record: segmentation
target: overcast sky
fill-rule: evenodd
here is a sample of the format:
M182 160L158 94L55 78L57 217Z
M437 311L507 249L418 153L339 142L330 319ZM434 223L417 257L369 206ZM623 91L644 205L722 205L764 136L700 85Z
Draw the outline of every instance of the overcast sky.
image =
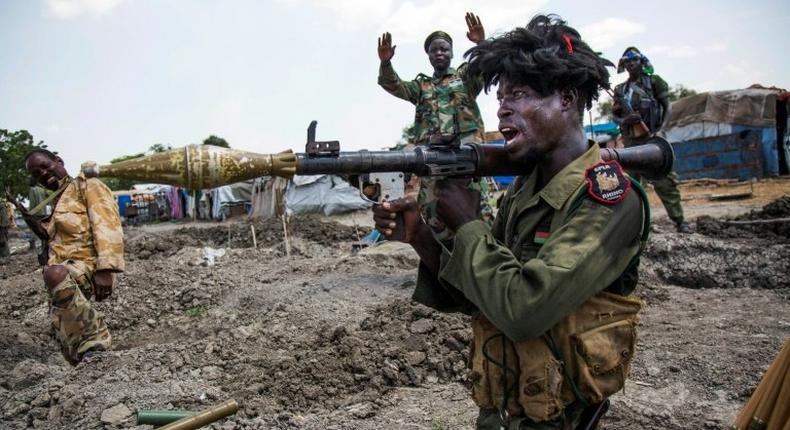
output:
M212 133L228 140L232 147L265 153L291 149L303 152L308 121L319 120L318 139L339 139L344 150L375 149L393 145L400 137L401 129L413 120L414 106L383 91L377 84L377 36L389 30L397 47L393 63L402 78L411 79L418 73L432 71L422 47L425 35L439 28L454 36L455 66L461 63L463 52L471 46L465 35L464 12L473 11L480 16L489 36L523 25L536 13L558 13L581 32L583 38L615 63L626 46L637 45L651 60L657 72L672 85L680 83L699 91L742 88L754 83L790 89L790 1L600 1L511 1L285 0L265 1L225 0L0 0L0 129L26 129L62 155L73 174L85 159L104 163L117 156L143 151L156 142L176 147L199 142ZM494 95L483 95L478 99L488 131L497 129ZM626 78L613 72L613 85Z

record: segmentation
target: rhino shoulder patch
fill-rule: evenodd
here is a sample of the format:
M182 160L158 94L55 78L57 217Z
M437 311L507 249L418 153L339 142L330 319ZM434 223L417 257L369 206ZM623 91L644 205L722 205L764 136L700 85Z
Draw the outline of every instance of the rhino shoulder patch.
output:
M621 202L627 195L631 187L631 182L626 176L620 164L615 161L608 161L599 163L588 168L585 174L585 180L589 183L588 193L592 198L599 202L611 205Z

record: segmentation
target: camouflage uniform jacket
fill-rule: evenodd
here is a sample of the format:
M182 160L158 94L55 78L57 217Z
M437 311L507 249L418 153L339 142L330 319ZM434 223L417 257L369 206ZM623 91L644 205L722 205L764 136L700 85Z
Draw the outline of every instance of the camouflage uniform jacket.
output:
M482 136L484 128L480 112L475 99L482 89L482 80L470 78L467 74L467 63L462 64L457 70L450 67L446 73L440 80L420 73L413 81L402 81L394 70L391 62L381 63L378 80L379 85L392 95L408 101L416 106L414 126L415 144L426 144L432 134L466 134L476 132Z
M43 225L48 232L50 249L48 265L62 264L69 260L82 261L88 271L108 270L121 273L124 269L123 246L123 234L117 205L109 188L97 178L86 179L81 175L74 179L65 189L55 205L52 216Z

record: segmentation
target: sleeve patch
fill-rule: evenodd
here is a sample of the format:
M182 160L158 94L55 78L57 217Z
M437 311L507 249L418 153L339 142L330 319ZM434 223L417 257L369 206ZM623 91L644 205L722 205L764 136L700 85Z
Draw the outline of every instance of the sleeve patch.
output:
M622 168L616 161L610 161L597 164L588 168L585 174L585 180L589 183L588 194L595 200L605 204L613 205L622 201L628 193L631 187L631 183L626 177Z

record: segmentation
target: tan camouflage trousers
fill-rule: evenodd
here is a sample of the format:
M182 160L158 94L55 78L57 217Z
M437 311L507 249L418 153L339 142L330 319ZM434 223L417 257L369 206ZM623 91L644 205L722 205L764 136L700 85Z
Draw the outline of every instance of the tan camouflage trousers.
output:
M447 248L451 249L454 235L438 217L436 211L436 205L437 199L436 186L437 182L443 179L442 177L420 177L420 188L417 197L417 203L420 208L423 218L426 223L431 229L436 239ZM469 189L480 193L480 207L481 211L480 218L485 221L490 225L493 221L494 215L493 203L488 184L485 178L477 178L469 182ZM461 137L460 144L477 143L483 143L482 136L476 132Z
M62 265L68 269L69 275L63 281L48 291L50 300L50 320L56 338L60 344L61 352L66 360L74 366L82 359L82 355L90 349L98 346L106 350L110 348L112 339L102 314L91 307L90 303L87 299L92 293L92 287L89 274L81 263L70 260Z

